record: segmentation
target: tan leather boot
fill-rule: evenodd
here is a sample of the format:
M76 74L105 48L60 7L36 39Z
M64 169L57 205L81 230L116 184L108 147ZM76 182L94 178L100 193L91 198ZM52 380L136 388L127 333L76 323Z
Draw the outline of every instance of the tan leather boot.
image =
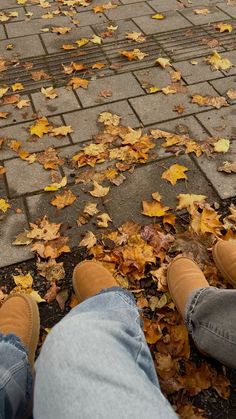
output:
M6 335L12 333L19 337L22 343L25 347L28 353L28 358L32 368L33 369L36 348L38 343L39 335L39 330L40 324L39 313L37 304L31 296L23 294L14 294L9 296L3 304L0 310L0 332Z
M90 297L95 295L105 288L111 288L109 287L119 286L115 279L112 275L101 263L93 261L85 260L77 265L74 270L73 275L73 284L74 290L79 302L81 302Z
M235 289L236 287L236 240L232 241L227 241L219 240L214 246L212 252L214 261L217 267L223 276L228 282L232 284Z
M167 281L170 293L173 300L180 314L184 317L186 305L189 297L194 290L205 287L210 287L203 273L197 264L193 260L186 257L178 257L171 262L167 270Z

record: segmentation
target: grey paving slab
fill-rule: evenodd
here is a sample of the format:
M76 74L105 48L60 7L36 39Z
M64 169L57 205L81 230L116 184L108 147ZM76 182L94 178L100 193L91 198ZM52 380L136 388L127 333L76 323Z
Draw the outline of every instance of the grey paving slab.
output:
M0 40L6 39L6 35L4 29L4 28L2 25L0 28Z
M48 184L52 183L50 175L50 171L44 169L43 166L38 163L29 164L29 163L18 158L5 161L6 173L6 177L9 190L9 194L11 198L30 193L39 191L44 189Z
M221 3L225 4L225 0L217 0L219 1L215 0L214 2L211 0L191 0L191 1L188 6L190 8L198 6L204 6L206 7L214 5L214 6L219 4Z
M148 15L154 11L144 2L138 2L135 6L131 5L126 5L118 6L117 8L109 10L105 13L109 20L116 20L132 18L139 16L143 16Z
M209 135L205 128L200 124L194 116L189 116L187 117L181 117L171 121L159 123L148 127L149 130L155 129L159 129L176 134L183 135L188 135L196 141L200 141L205 139L209 137ZM159 143L160 145L163 141L161 139Z
M80 21L79 25L81 26L85 26L102 23L107 21L105 14L100 13L96 13L88 11L89 12L84 12L79 14L78 17Z
M215 79L222 77L223 74L219 71L212 71L209 65L206 64L205 59L206 58L198 58L194 61L197 61L197 64L193 65L190 61L184 61L176 63L174 63L174 67L179 70L180 70L183 78L188 84L192 84L204 81ZM212 52L212 50L209 54L209 56Z
M48 135L43 136L42 138L32 137L29 132L29 127L35 122L33 121L29 123L16 124L12 126L1 128L1 137L6 138L10 140L15 139L22 141L22 149L23 149L31 153L38 152L44 150L48 147L58 147L70 144L70 140L68 136L62 137L52 137ZM14 152L4 145L1 151L1 159L5 160L16 156L15 152ZM56 126L64 125L64 124L60 117L49 118L49 121Z
M112 33L113 36L109 37L103 38L103 44L125 39L126 35L127 32L131 32L133 31L140 32L140 29L135 25L133 21L129 19L124 20L114 21L102 24L92 26L93 29L96 34L102 36L102 33L106 32L109 25L118 26L117 30ZM133 43L134 47L136 47L137 43ZM118 49L120 49L119 46ZM141 49L141 44L140 47Z
M83 210L87 202L93 202L98 204L97 207L100 212L105 212L105 210L101 203L90 195L86 194L77 186L74 186L66 188L73 192L77 196L77 200L71 205L62 209L58 209L50 204L50 202L59 192L55 193L41 194L31 196L26 198L30 219L32 221L41 218L46 214L54 222L63 224L62 230L64 235L68 236L70 239L69 246L77 246L82 238L82 235L89 231L96 231L96 216L90 219L89 223L78 227L76 220L77 220L79 215Z
M50 115L58 114L63 112L67 112L80 109L80 106L76 97L73 91L65 87L61 87L56 89L58 97L54 99L49 99L44 96L41 92L34 93L31 95L35 108L38 110L40 114L45 116Z
M203 114L196 114L197 118L210 133L214 137L221 137L236 138L236 105L231 106L226 108L222 108L219 110L212 110L207 112Z
M191 96L194 94L207 95L211 95L215 96L216 92L208 83L204 82L196 85L192 85L188 87L188 92L169 95L165 95L161 92L154 94L138 97L130 100L130 102L136 112L144 125L148 125L178 117L177 113L174 110L175 106L183 105L184 109L182 116L185 116L199 111L208 108L200 108L199 105L191 103Z
M155 11L159 12L163 12L173 10L181 10L183 7L183 5L176 0L151 0L147 2Z
M16 38L4 40L0 42L0 55L6 59L23 58L35 57L40 56L45 54L44 48L38 35L31 35L29 36L20 36ZM13 50L6 50L6 46L10 43L14 45Z
M233 5L228 4L228 5L224 3L221 3L217 4L217 7L221 10L226 13L231 17L235 18L236 16L236 5L231 4Z
M234 100L230 100L227 95L227 91L230 89L236 90L236 77L234 76L230 76L232 77L226 77L218 79L220 80L211 81L212 86L218 91L220 95L224 95L230 103L235 103L236 99Z
M92 10L93 7L101 4L101 0L93 0L89 5L85 7L83 6L76 6L76 9L79 13L79 15L76 16L76 18L79 18L81 12L86 12ZM111 3L117 5L121 4L119 0L116 0ZM104 0L102 3L102 4L106 4L109 3L110 0ZM142 1L144 0L139 0Z
M3 218L0 222L0 233L1 241L4 245L1 246L0 259L0 268L19 262L32 258L33 256L28 246L13 246L12 243L17 235L18 234L28 228L28 226L25 213L23 212L25 211L23 203L21 199L10 200L11 208L6 213ZM16 213L15 210L17 209L21 209L22 213Z
M128 73L104 78L93 81L91 81L87 90L81 89L77 90L76 92L83 106L83 107L87 107L114 101L124 99L142 94L143 92L137 81L133 75ZM112 96L105 98L99 96L100 92L104 90L112 92Z
M127 176L127 180L123 184L118 187L113 187L105 199L104 203L115 225L118 226L124 222L130 220L146 224L153 222L155 218L142 215L142 200L152 201L151 194L158 191L163 197L163 202L167 205L175 208L177 203L176 196L181 193L190 193L203 194L207 195L209 200L216 200L217 196L209 183L188 156L179 156L152 163L136 169L133 174ZM162 173L173 164L177 163L183 165L189 169L187 181L178 181L176 185L172 186L168 181L161 179ZM117 202L119 202L119 211L117 211Z
M88 26L86 27L78 28L74 28L73 33L68 33L64 35L58 36L57 34L53 33L46 33L41 35L41 39L42 39L46 49L49 55L50 54L56 52L62 52L62 45L65 44L72 44L77 40L81 38L91 38L94 33L92 29Z
M211 4L208 8L209 11L210 9L210 13L206 15L198 14L196 14L194 10L200 9L203 7L195 7L191 9L186 9L181 11L181 14L185 17L192 23L196 25L208 24L214 22L223 21L230 18L224 12L220 10L215 6L211 6Z
M123 101L100 106L63 115L66 124L73 126L74 132L70 135L74 143L82 143L86 141L90 140L98 133L99 127L97 121L99 114L103 112L108 112L115 113L122 117L121 123L127 126L135 127L139 127L140 123L127 101Z
M33 34L40 34L42 29L47 28L57 27L61 27L65 26L72 27L72 31L71 32L73 31L73 26L69 18L65 16L58 16L51 20L45 19L35 19L29 20L24 24L21 23L23 22L8 23L6 26L7 33L9 38L17 37L21 36L25 36Z
M170 75L168 70L167 69L163 69L160 67L156 67L152 68L136 71L134 73L136 77L139 81L142 87L143 86L148 85L152 85L158 87L158 88L162 88L166 86L171 83Z
M0 178L0 198L2 198L6 199L7 197L7 193L5 181L5 175L1 175ZM3 163L4 162L1 162L1 166Z
M226 199L231 198L236 196L236 174L233 173L229 174L223 172L219 172L218 169L225 161L234 162L236 161L236 141L232 141L229 152L227 153L220 153L211 157L202 156L198 159L196 161L202 171L212 184L215 189L219 195L221 199Z
M30 101L29 103L30 107L25 107L21 109L16 108L14 105L1 105L1 111L4 112L8 112L9 114L7 118L5 119L0 118L0 127L7 125L16 124L14 123L24 122L28 120L32 120L34 117L34 112L32 108ZM21 99L24 99L29 100L29 96L25 95L21 95Z
M5 23L5 25L8 25L8 23L13 22L19 21L20 20L24 20L26 18L25 13L25 11L23 7L15 7L13 8L6 9L4 10L0 9L0 11L7 14L8 13L17 12L18 14L19 15L15 17L11 17L10 20Z
M161 33L164 32L178 29L191 27L192 25L190 22L177 12L173 11L169 11L165 13L165 19L161 20L153 19L150 17L153 15L146 16L137 17L133 19L135 23L139 26L142 31L147 34ZM155 14L154 11L153 16Z
M54 3L52 3L51 6L44 9L40 6L38 5L34 5L26 7L25 8L27 13L33 13L33 14L30 18L30 19L41 18L41 16L49 12L51 12L58 9L58 5ZM45 21L54 21L54 17L53 19L48 19Z
M20 8L20 5L17 4L15 0L1 0L0 9L0 10L4 10L5 9L14 7L16 8Z

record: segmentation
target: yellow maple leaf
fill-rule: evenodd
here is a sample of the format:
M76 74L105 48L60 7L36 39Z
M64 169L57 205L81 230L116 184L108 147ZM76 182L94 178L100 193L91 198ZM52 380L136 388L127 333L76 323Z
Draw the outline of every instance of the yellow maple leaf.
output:
M82 38L74 42L79 46L80 47L81 47L89 43L89 39L87 38Z
M23 84L21 83L16 83L12 85L11 86L13 92L23 90L24 88Z
M230 145L230 140L228 139L223 138L219 139L215 144L214 142L214 151L219 153L221 152L225 153L228 152Z
M52 32L55 33L60 34L58 35L63 35L71 31L72 28L68 27L52 27Z
M17 286L20 285L23 289L32 288L33 283L33 279L30 273L29 273L25 275L13 275L13 277L14 281Z
M44 136L42 135L49 133L51 128L49 124L49 122L46 117L42 117L35 122L35 124L30 127L30 134L38 136L40 138Z
M104 187L97 182L95 181L92 183L94 184L94 188L93 190L89 192L92 196L97 197L102 197L107 195L110 189L110 187Z
M120 50L120 55L124 56L125 57L130 61L135 60L143 60L145 56L147 56L150 54L144 53L138 49L133 49L135 50L125 51L127 50L121 51Z
M126 39L132 40L139 43L142 43L146 41L146 37L142 35L142 33L141 32L137 32L133 31L134 32L127 32L126 35Z
M179 194L177 197L179 201L179 203L176 209L179 210L186 208L191 208L196 204L204 202L206 198L207 197L203 195L191 194Z
M162 20L166 17L164 15L160 13L156 13L156 14L152 16L152 19Z
M97 240L94 234L90 231L88 231L85 236L81 241L79 244L80 247L87 247L87 249L91 249L97 242Z
M6 94L9 89L9 87L0 87L0 98L1 98Z
M211 66L213 70L226 70L230 69L233 65L228 58L221 58L220 54L216 51L212 54L212 55L206 58L206 62Z
M0 198L0 211L4 212L4 213L11 207L9 203L4 199Z
M203 234L206 233L219 234L219 231L221 227L222 229L222 224L219 220L220 217L218 215L215 210L210 207L208 208L204 208L201 214L200 225L200 229Z
M108 226L108 223L112 221L110 217L107 213L103 213L97 216L97 223L98 227L105 228L109 227Z
M99 70L105 67L106 65L103 63L96 63L92 65L92 69L98 69Z
M178 180L183 179L187 179L185 172L189 170L189 169L184 166L177 164L173 164L175 165L170 166L170 168L163 172L162 176L162 179L164 179L168 181L173 185L175 185Z
M85 79L78 77L74 77L69 81L69 85L72 86L73 89L77 89L81 87L81 88L86 89L88 88L89 81Z
M50 201L51 205L55 206L59 209L61 209L67 206L69 206L76 200L76 196L74 195L72 191L68 190L66 191L64 191L60 194L56 196Z
M232 32L233 28L232 25L225 23L222 22L215 25L216 30L217 28L221 33L224 32Z
M170 64L170 59L159 57L159 58L155 60L155 64L156 63L162 67L162 68L166 68L168 66L172 66L171 62Z
M19 99L19 103L18 101L15 106L19 109L22 109L24 107L29 107L30 105L30 101L27 99L21 99L20 101Z
M102 42L102 38L100 36L94 35L93 36L90 40L91 43L92 41L92 43L100 45Z
M50 99L54 99L59 96L57 95L59 94L57 94L55 89L51 86L46 88L42 87L41 90L42 94L45 95L46 98Z
M67 182L67 178L66 176L61 179L61 182L56 182L49 185L44 188L44 191L50 191L48 192L55 191L56 191L60 189L65 186L66 186Z
M161 202L155 201L152 202L142 201L143 209L142 214L143 214L150 217L160 217L164 216L169 209L169 207L164 206Z

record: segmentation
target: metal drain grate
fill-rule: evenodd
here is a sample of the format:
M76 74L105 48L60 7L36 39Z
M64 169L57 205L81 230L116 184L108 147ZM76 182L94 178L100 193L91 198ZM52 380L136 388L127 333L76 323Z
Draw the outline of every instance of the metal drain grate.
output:
M90 79L94 77L106 76L114 74L152 67L155 59L159 56L168 57L174 62L178 62L206 56L211 54L213 50L207 45L202 44L202 38L213 39L217 39L220 43L217 49L220 53L236 49L236 33L219 33L211 25L201 25L183 29L146 36L146 42L138 45L126 40L122 40L111 42L106 42L100 45L87 46L83 48L82 52L66 51L19 61L15 66L11 65L7 71L1 74L0 83L9 85L15 83L16 81L24 84L24 93L28 93L36 91L43 86L53 83L56 87L66 85L71 76L64 75L62 64L69 65L72 61L78 63L84 63L89 67L98 62L103 62L106 66L101 72L88 70L79 73L79 76ZM126 61L119 53L119 51L126 50L131 50L135 48L139 48L148 55L143 61ZM51 81L44 80L36 82L32 79L31 72L43 70L51 76ZM28 71L25 67L26 62L31 62L34 67ZM235 19L226 21L233 26L236 27Z

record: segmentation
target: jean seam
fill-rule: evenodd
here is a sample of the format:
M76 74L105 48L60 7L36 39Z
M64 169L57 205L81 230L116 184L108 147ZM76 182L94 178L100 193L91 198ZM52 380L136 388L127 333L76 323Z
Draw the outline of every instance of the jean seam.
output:
M190 304L187 305L186 310L185 317L184 321L190 333L192 333L192 318L194 311L199 299L206 290L208 290L208 287L204 288L202 288L198 289L196 293L190 303Z
M213 329L209 327L209 324L204 324L202 321L200 324L199 322L199 327L203 328L209 332L220 338L225 341L229 342L231 344L236 345L236 342L219 333L219 332L214 331Z

